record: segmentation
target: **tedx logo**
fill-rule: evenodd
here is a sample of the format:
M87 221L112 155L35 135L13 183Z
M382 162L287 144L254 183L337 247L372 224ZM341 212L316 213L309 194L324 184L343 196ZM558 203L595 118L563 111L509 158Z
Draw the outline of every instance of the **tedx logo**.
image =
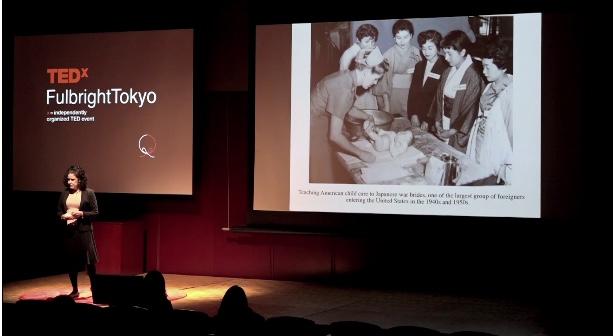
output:
M72 84L77 83L84 78L88 78L88 68L48 68L47 73L49 76L49 84Z

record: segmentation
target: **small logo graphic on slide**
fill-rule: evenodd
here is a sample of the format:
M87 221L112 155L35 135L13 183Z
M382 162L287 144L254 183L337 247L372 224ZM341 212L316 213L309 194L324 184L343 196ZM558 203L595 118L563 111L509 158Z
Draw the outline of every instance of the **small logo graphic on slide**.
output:
M148 156L150 158L155 158L154 154L156 150L157 144L156 140L153 136L148 134L143 134L139 139L138 145L139 147L139 151L143 154L139 157L144 157Z

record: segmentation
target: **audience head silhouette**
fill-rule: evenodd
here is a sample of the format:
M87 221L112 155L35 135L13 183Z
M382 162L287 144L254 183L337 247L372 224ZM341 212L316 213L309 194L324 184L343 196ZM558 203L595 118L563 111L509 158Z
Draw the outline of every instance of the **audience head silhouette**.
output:
M218 311L218 315L223 316L228 316L243 312L249 309L247 297L245 292L239 285L234 285L227 290L222 300Z
M165 280L162 273L156 270L154 270L149 272L145 275L144 279L146 290L148 294L156 294L162 297L166 297L166 293Z
M217 335L260 335L263 327L265 319L260 315L252 310L248 305L248 300L245 292L239 285L234 285L227 290L222 300L216 317L217 327Z
M156 270L154 270L147 273L144 278L144 284L145 300L147 307L151 310L172 310L172 305L168 299L165 285L165 281L162 273Z

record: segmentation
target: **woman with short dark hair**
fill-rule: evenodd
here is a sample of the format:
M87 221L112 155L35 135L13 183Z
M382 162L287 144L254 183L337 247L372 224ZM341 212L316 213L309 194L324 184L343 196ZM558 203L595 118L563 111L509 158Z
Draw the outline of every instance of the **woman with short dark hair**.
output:
M381 109L393 114L407 117L407 101L416 64L421 61L420 50L411 44L411 40L414 34L413 24L408 20L402 19L396 21L392 28L392 34L395 44L385 52L383 56L389 64L390 69L373 90L374 94L381 97L382 102Z
M479 100L483 87L482 79L474 66L472 58L469 52L472 43L464 31L456 30L447 34L441 43L446 59L450 66L443 74L432 105L430 115L434 117L437 136L442 140L462 152L466 152L470 131L478 112Z
M485 88L479 100L478 116L471 131L467 151L467 156L478 163L483 170L479 180L472 183L482 185L511 184L511 171L513 140L512 118L513 110L513 88L512 63L512 51L510 46L500 41L495 41L486 46L486 52L482 60L483 72L489 83Z
M434 30L427 30L420 33L417 39L423 55L425 59L416 64L407 103L407 113L413 127L419 127L426 132L433 124L433 120L428 117L429 111L443 72L448 68L448 65L439 54L440 44L442 37L440 33Z
M340 71L354 70L358 66L359 58L359 54L372 51L375 48L378 37L378 29L371 24L361 24L356 31L356 42L343 53L340 59ZM356 88L356 99L353 106L360 109L377 109L378 107L376 97L372 94L371 89Z

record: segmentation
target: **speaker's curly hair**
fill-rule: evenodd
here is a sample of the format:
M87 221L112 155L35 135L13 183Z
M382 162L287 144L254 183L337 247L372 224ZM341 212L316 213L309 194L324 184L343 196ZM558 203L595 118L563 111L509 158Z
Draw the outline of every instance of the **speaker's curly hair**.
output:
M68 174L72 174L71 173L75 175L79 181L79 189L82 190L86 190L87 188L87 183L88 181L86 173L84 169L78 165L71 165L66 171L64 175L63 181L64 185L67 189L69 188L68 181Z

